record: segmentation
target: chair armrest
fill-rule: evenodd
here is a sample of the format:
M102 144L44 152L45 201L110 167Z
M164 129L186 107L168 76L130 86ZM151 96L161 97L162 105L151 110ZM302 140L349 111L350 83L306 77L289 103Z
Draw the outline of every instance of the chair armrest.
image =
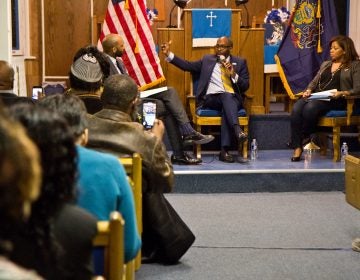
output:
M353 108L355 101L355 99L359 99L360 97L360 95L348 95L350 96L345 96L345 98L347 102L347 125L350 125L351 121L351 117L353 113Z
M193 119L195 115L196 105L196 100L195 96L191 95L188 95L187 98L189 106L190 113L192 117Z

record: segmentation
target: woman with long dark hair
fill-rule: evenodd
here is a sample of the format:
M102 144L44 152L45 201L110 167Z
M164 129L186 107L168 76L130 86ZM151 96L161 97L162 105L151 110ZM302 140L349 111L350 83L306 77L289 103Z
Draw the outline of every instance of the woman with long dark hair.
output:
M346 110L346 103L345 96L360 94L360 62L358 53L357 53L352 39L346 36L340 35L333 38L330 42L330 54L331 60L323 62L317 74L310 83L300 99L295 103L291 115L291 145L295 149L290 161L300 161L303 149L303 145L310 141L310 135L317 131L317 124L321 116L325 115L329 110ZM334 89L330 101L322 100L310 100L311 93L325 91Z
M75 185L77 177L77 155L72 134L65 120L58 114L37 106L30 106L22 103L11 108L11 115L23 124L29 136L37 146L40 152L43 172L41 193L39 199L33 204L31 216L26 226L14 236L14 248L11 259L25 267L35 269L46 279L90 279L92 275L91 261L92 239L96 233L96 219L88 213L72 204L75 198Z

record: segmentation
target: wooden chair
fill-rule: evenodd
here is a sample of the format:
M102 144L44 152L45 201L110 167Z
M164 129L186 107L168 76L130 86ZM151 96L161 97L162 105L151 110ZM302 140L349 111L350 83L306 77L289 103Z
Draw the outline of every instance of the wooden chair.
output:
M339 161L341 156L340 153L340 135L342 127L351 126L360 126L360 113L359 108L354 108L355 100L360 98L360 96L346 96L347 104L347 110L341 111L336 111L334 110L329 112L323 117L319 121L318 126L325 127L331 127L332 129L333 157L333 161ZM321 149L320 151L322 155L326 155L327 149L327 142L325 139L321 144Z
M118 158L124 167L129 179L130 184L132 187L135 203L136 216L137 220L137 225L140 236L143 228L142 219L142 161L141 157L138 153L134 153L132 157L124 157ZM129 264L129 266L134 265L134 270L138 270L141 265L141 252L140 250L135 259L133 264ZM131 267L127 270L130 271Z
M125 272L124 269L124 221L120 213L115 211L110 214L109 221L98 221L97 226L98 230L97 234L93 240L93 247L104 247L104 275L107 280L120 280L124 279Z
M346 196L345 196L347 203L360 210L360 158L355 157L350 155L347 155L345 159L345 192Z
M193 80L190 86L190 93L188 96L189 108L193 124L196 130L201 133L201 126L221 126L221 112L215 110L205 109L196 109L196 99L194 94L196 85L196 80ZM246 115L245 110L239 110L239 121L240 125L245 133L248 134L249 119ZM242 154L243 158L248 158L248 141L246 140L243 144L238 147L238 151ZM201 145L194 145L194 153L198 159L201 159Z

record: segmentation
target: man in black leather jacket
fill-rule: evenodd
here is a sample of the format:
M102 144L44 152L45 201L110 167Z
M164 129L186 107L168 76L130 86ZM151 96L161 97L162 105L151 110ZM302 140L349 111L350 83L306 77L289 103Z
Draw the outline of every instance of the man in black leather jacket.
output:
M182 256L191 245L195 238L187 227L176 230L173 222L183 223L180 217L171 214L170 207L163 194L172 191L174 175L172 164L162 140L164 132L164 126L161 120L156 119L152 129L145 131L141 124L134 121L138 99L138 91L136 83L127 75L116 74L109 77L104 84L104 90L101 96L103 104L103 109L93 115L88 115L89 131L89 138L88 147L121 156L132 154L136 152L142 156L143 194L143 231L142 238L143 244L142 251L144 256L151 258L155 261L167 263L174 263ZM185 228L186 236L181 232ZM178 252L174 255L174 248Z

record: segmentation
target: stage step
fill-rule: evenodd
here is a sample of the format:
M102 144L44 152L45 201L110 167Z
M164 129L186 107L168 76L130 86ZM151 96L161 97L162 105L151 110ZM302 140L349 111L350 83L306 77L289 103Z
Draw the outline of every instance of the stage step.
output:
M233 163L224 163L219 161L217 157L217 153L206 152L203 156L203 164L196 166L184 166L174 165L175 175L175 187L174 192L179 193L241 193L264 192L281 192L304 191L344 191L344 163L332 161L332 156L321 156L317 153L313 154L311 160L303 160L299 162L290 162L292 150L259 150L259 158L255 161L251 161L247 164Z

